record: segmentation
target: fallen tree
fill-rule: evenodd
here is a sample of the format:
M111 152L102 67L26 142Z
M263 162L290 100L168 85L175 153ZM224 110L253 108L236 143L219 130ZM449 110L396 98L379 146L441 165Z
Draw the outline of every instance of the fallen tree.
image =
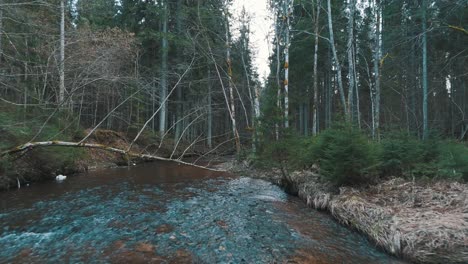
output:
M44 141L40 142L30 142L16 147L2 152L0 153L0 157L10 156L17 153L25 153L35 148L56 146L61 147L73 147L90 148L99 149L107 151L121 154L129 158L139 158L145 160L153 160L175 162L179 164L191 166L212 171L219 172L226 172L223 170L215 169L183 161L179 159L164 158L159 156L144 154L136 153L129 151L100 144L88 143L73 142L59 141Z

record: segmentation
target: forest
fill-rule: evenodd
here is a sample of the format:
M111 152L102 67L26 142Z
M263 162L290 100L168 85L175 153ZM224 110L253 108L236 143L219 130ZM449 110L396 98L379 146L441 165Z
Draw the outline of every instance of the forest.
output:
M448 140L465 141L468 129L466 80L467 2L462 1L270 1L271 16L274 20L269 77L261 81L257 73L249 40L251 15L245 8L237 18L229 12L230 1L120 1L107 0L89 1L3 1L0 5L1 102L2 112L1 125L3 150L28 142L58 140L77 138L87 128L122 131L133 143L143 134L158 142L166 140L177 148L178 142L210 149L233 146L238 155L284 159L271 154L285 141L316 135L338 123L355 127L363 135L377 142L391 138L405 145L411 144L425 145L418 140ZM456 152L467 155L459 146ZM79 140L82 144L91 134Z
M468 159L468 0L265 0L271 21L266 47L252 40L259 27L252 22L257 14L246 5L242 10L233 11L233 0L0 0L0 190L6 190L114 164L132 166L149 160L170 161L216 172L226 168L210 166L229 159L230 171L272 182L304 200L308 206L329 211L339 222L359 231L388 253L419 263L462 263L468 260L466 245L467 229ZM268 75L261 75L258 63L258 49L269 49ZM226 229L226 224L215 220L216 224ZM149 246L145 243L141 252L146 252ZM225 245L216 249L224 252Z

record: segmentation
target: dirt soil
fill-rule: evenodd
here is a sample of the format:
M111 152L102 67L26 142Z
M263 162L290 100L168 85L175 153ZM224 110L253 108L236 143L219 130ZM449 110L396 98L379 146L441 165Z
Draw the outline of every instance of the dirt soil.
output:
M377 185L356 188L344 187L337 189L321 181L317 171L296 171L284 178L278 170L261 171L250 168L245 163L239 164L232 162L221 166L239 174L266 180L281 186L291 193L297 195L312 208L328 211L340 222L364 234L377 245L389 253L416 263L468 263L468 185L456 182L439 181L423 182L414 182L399 178L389 179Z

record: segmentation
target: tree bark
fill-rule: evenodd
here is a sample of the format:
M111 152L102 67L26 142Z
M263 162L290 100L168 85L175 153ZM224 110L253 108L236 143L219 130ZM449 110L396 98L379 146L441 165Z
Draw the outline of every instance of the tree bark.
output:
M371 90L372 105L373 109L372 114L372 118L373 122L372 127L372 135L374 139L380 140L380 96L381 92L380 75L380 67L379 65L381 57L381 51L382 47L381 38L381 27L382 21L381 14L382 16L380 4L378 0L374 1L374 10L376 18L375 24L374 37L374 56L373 60L374 80L374 91Z
M212 110L212 98L211 79L211 71L208 67L207 85L208 87L208 103L207 101L208 107L207 127L207 143L209 148L211 149L212 147L212 125L213 121Z
M3 47L2 43L3 37L3 6L3 0L0 0L0 63L2 62L3 52Z
M348 26L348 41L347 45L348 65L348 77L349 81L348 96L348 116L352 121L353 117L353 110L354 88L355 81L354 77L355 65L353 53L354 33L354 14L355 10L356 0L349 0L348 5L349 12L348 23L347 28Z
M276 71L277 91L277 99L276 97L277 103L276 101L278 111L280 111L281 107L281 89L282 85L280 81L280 67L281 62L280 57L280 42L281 38L280 27L279 22L277 17L275 25L276 31L276 61L277 65ZM280 126L277 122L275 125L275 130L276 140L279 140L279 126Z
M426 34L427 28L426 11L427 7L426 0L423 0L422 3L422 72L423 76L422 77L423 99L423 138L424 140L428 138L428 88L427 57L427 32Z
M250 101L251 109L251 121L252 126L251 128L253 132L255 129L255 114L254 97L251 86L250 85L250 77L248 71L247 66L244 59L244 50L248 47L248 43L241 47L241 58L245 74L245 75L247 86ZM255 142L255 133L252 133L252 148L254 152L256 147Z
M342 79L342 74L340 62L337 53L334 40L333 27L332 21L331 2L330 0L327 1L328 17L328 23L330 39L330 44L331 48L337 73L337 80L340 97L341 102L343 107L343 111L345 115L347 120L349 121L349 119L346 101L344 91Z
M228 85L230 100L230 106L231 112L230 110L231 115L232 129L235 139L236 150L237 154L239 154L241 149L240 140L240 139L237 128L236 121L236 117L235 104L234 93L232 85L232 69L230 40L229 27L228 12L225 12L226 18L225 24L226 44L226 61L228 69Z
M356 101L356 110L358 127L361 129L361 114L360 110L359 85L358 86L359 81L357 75L356 67L354 64L354 75L355 85L354 83L355 88L355 92L356 96L355 95ZM356 46L353 50L353 61L356 62L357 47L356 49Z
M289 97L288 93L289 83L289 57L290 35L290 18L291 14L290 5L290 1L286 0L285 3L284 11L286 19L285 38L285 51L284 49L285 56L284 71L285 69L284 90L284 124L285 128L289 128Z
M163 26L162 30L163 32L162 40L162 55L161 76L160 99L160 104L162 105L160 113L159 126L159 132L162 136L165 132L167 124L166 125L167 117L167 108L168 104L166 99L167 95L167 77L168 73L167 72L168 44L167 34L168 32L168 4L167 0L162 3L164 12L163 19Z
M60 79L59 88L59 95L58 102L60 105L63 101L65 96L65 64L64 66L65 60L65 0L61 0L60 3L60 11L61 15L60 26L60 48L59 69L59 81Z
M177 122L176 124L175 129L175 141L177 141L181 135L182 127L183 122L178 122L176 121L179 120L183 115L183 95L182 86L178 86L176 92L176 119L173 121ZM183 16L183 0L177 0L177 11L178 13L176 17L176 29L177 33L181 36L183 35L183 28L182 30L183 24L182 20ZM181 50L176 51L179 53L184 52ZM178 63L182 62L181 58Z
M317 0L317 5L315 19L315 27L314 31L315 35L314 56L314 66L313 70L314 80L313 87L314 91L313 102L313 117L312 132L314 136L317 135L318 131L318 123L317 125L318 119L318 75L317 73L318 69L318 64L317 66L318 58L319 36L319 22L321 6L321 4L320 6L321 0Z

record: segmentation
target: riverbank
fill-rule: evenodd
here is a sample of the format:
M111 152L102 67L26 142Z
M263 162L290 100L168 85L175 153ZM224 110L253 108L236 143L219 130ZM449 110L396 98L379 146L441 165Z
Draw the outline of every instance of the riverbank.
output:
M94 170L122 166L134 165L146 161L140 158L133 158L119 153L96 148L81 148L54 146L47 146L49 147L36 148L0 159L0 190L5 190L12 189L38 182L53 180L55 176L60 174L69 175L86 172L90 170ZM163 158L186 156L195 155L190 150L194 147L183 141L178 143L178 148L174 151L175 142L171 139L167 138L162 142L158 137L151 135L142 135L132 146L132 153L151 154ZM85 143L102 145L108 147L125 150L129 148L132 136L124 133L111 130L98 129L87 139ZM10 142L8 143L19 142L13 134L9 134ZM70 141L80 141L83 135L77 135L76 138L69 138ZM86 130L82 132L87 135L91 130ZM203 147L197 146L202 151Z
M319 175L313 171L298 171L291 173L285 180L280 171L271 170L265 171L253 169L245 164L225 163L222 167L239 174L269 181L282 187L290 193L298 196L310 207L320 210L328 211L338 221L364 234L379 247L391 254L416 263L468 263L468 185L455 182L437 181L423 182L413 182L398 178L389 179L379 184L359 188L343 187L338 190L328 184L321 181Z

